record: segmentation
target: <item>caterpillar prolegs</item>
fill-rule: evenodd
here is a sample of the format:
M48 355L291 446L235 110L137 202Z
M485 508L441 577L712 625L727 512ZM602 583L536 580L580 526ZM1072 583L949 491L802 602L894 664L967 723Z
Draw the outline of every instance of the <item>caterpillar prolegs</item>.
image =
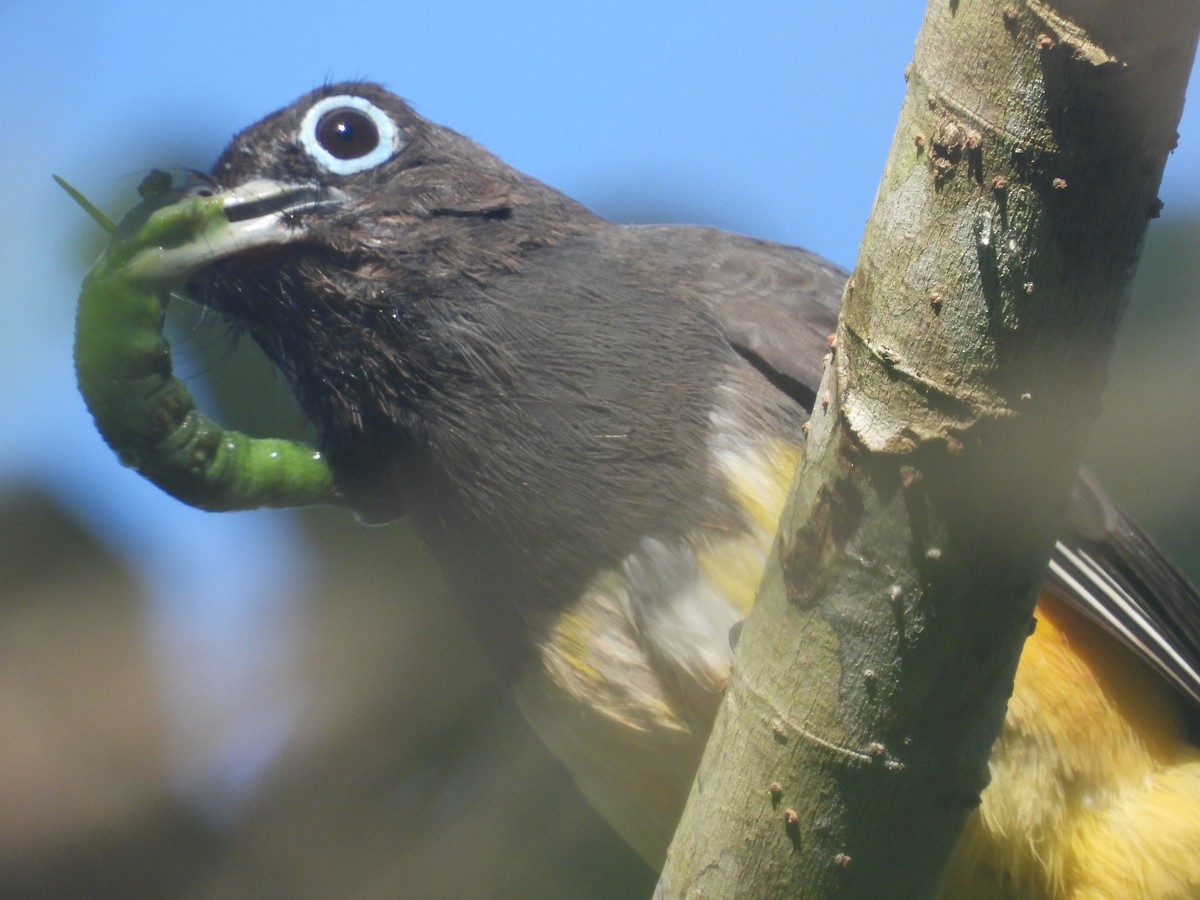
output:
M169 174L155 171L138 188L143 199L115 227L72 187L56 179L111 234L108 246L84 279L77 307L74 356L79 388L100 432L121 461L176 498L198 508L217 511L339 503L331 472L320 452L302 442L253 437L225 428L198 410L185 384L174 376L169 344L163 335L165 312L172 290L180 287L182 266L171 264L173 250L219 243L228 224L222 202L202 185L173 186Z

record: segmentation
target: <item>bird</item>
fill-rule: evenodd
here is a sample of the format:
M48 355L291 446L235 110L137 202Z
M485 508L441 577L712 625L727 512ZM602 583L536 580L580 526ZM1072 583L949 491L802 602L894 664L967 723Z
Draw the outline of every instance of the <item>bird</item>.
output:
M236 239L187 253L173 274L188 297L228 318L252 338L285 376L316 432L342 498L366 522L411 516L514 691L520 709L587 798L651 865L661 866L728 677L738 624L750 610L803 444L847 272L801 249L700 227L617 225L508 165L471 140L418 115L406 102L374 83L325 84L235 135L199 188L234 197L227 216ZM1200 755L1193 730L1200 715L1200 598L1192 585L1086 473L1081 473L1037 604L1005 719L989 760L990 780L949 864L942 896L982 898L1200 897Z

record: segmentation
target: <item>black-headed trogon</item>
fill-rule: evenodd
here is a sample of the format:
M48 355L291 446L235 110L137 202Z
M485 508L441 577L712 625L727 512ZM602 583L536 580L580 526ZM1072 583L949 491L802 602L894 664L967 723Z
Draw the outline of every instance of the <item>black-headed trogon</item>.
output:
M688 790L732 661L731 634L751 605L803 441L846 273L801 250L702 228L617 226L505 164L467 138L418 117L403 101L373 84L325 85L235 136L203 184L205 192L239 197L229 216L232 240L195 249L175 276L190 297L237 322L287 376L349 505L372 522L411 515L512 682L522 711L597 808L653 864L660 864ZM944 896L980 898L1180 898L1200 896L1200 751L1189 741L1186 721L1200 710L1200 605L1195 590L1090 479L1081 475L1036 611L1038 625L1026 644L1002 733L990 759L991 781L953 859Z

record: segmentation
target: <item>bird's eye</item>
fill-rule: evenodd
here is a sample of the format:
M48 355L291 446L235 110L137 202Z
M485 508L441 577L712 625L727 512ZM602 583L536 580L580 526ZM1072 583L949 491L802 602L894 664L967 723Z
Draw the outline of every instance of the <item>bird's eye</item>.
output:
M394 156L403 144L403 133L388 114L364 98L350 95L327 97L313 105L302 119L299 131L299 141L307 153L324 168L336 175L349 175L379 166Z
M370 118L359 110L351 108L342 108L325 113L317 123L315 134L317 142L332 155L342 160L357 159L367 156L379 145L380 139L378 130Z

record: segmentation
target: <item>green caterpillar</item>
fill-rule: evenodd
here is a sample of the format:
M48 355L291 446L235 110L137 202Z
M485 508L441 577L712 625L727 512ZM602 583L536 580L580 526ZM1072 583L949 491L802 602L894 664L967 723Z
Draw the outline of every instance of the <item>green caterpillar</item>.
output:
M199 411L185 384L174 376L169 345L162 333L167 303L174 285L161 273L172 268L161 263L173 250L201 238L218 240L228 223L220 202L207 192L172 186L170 174L155 170L138 188L143 200L115 226L81 194L56 175L56 180L111 235L108 247L85 277L78 301L74 352L78 386L103 438L124 463L179 500L202 509L216 511L339 503L339 497L327 462L315 448L295 441L253 438L225 428Z

